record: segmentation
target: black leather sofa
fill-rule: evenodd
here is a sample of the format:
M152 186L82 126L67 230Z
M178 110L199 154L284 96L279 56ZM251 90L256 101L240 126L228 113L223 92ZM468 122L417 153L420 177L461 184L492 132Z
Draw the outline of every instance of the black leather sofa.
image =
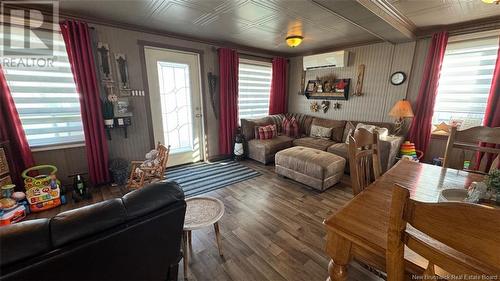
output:
M61 213L50 219L36 219L0 228L0 280L177 280L178 263L182 256L180 248L186 205L183 192L176 183L155 183L127 194L121 198L117 198Z

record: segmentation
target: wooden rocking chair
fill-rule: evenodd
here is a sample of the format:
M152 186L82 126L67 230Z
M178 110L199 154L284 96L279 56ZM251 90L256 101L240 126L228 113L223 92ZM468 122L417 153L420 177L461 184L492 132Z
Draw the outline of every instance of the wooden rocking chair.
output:
M170 148L169 144L167 148L159 142L156 149L158 152L156 159L158 163L150 167L146 167L142 165L145 161L131 161L131 170L129 179L127 187L130 189L134 188L138 189L149 183L160 181L165 179L165 170L167 165Z

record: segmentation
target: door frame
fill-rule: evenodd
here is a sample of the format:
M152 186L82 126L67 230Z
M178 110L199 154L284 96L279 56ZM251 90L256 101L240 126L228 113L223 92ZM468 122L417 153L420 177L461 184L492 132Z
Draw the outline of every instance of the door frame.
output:
M150 99L149 86L147 74L147 69L145 53L145 48L149 47L168 50L194 54L198 55L199 61L199 73L200 93L200 98L202 119L200 136L201 154L201 161L207 161L207 145L206 141L205 128L207 128L207 122L205 113L206 111L206 105L204 96L205 94L205 83L203 76L205 72L204 59L204 51L200 49L187 48L183 47L155 42L140 40L137 41L139 48L139 55L141 63L143 86L145 94L145 101L147 125L151 149L156 147L154 135L153 122L153 116L152 118Z

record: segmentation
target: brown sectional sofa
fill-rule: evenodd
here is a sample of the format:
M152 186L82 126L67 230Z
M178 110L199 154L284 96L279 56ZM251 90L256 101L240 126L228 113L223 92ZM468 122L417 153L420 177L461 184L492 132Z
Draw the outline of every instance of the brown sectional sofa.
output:
M284 135L280 135L272 139L266 140L255 139L255 127L264 125L275 124L280 133L282 124L285 114L272 115L257 119L241 119L241 131L247 141L247 145L246 149L248 157L264 164L273 163L276 152L294 146L300 146L307 147L329 152L345 158L347 162L345 168L347 173L349 168L346 139L350 130L354 128L359 123L374 125L388 129L390 134L394 133L394 124L392 123L350 121L340 120L333 120L316 117L298 113L288 113L285 115L295 117L299 123L300 133L301 137L294 139ZM397 137L389 137L380 141L380 145L382 169L384 171L391 167L394 162L400 146L404 139L406 132L401 132ZM332 137L329 139L309 137L309 133L312 125L316 125L324 127L333 128L332 133Z

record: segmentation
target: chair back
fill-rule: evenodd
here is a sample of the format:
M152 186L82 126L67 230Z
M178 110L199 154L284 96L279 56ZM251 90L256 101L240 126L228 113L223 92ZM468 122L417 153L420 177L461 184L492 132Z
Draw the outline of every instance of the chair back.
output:
M430 203L419 202L410 199L409 190L399 185L395 185L392 194L392 204L390 210L386 259L388 281L405 280L405 272L404 249L405 245L412 250L429 261L428 266L424 272L424 277L435 279L435 264L450 274L457 276L480 276L485 275L490 276L497 275L500 271L500 240L497 235L500 231L500 209L475 204L456 202ZM407 223L412 227L407 229Z
M170 145L166 146L165 146L159 142L158 142L156 150L158 151L158 155L157 158L159 162L158 168L157 169L154 173L154 174L157 178L162 179L164 178L165 170L167 165L170 149Z
M348 149L350 170L351 181L354 195L356 195L362 191L367 186L381 175L381 166L378 133L371 133L365 129L360 128L354 131L349 137Z
M460 131L458 131L456 127L452 127L448 140L443 163L443 167L447 168L450 166L452 153L453 149L457 149L480 152L481 153L490 153L491 160L495 158L494 163L497 164L500 157L500 127L492 127L478 126ZM460 163L463 163L465 159L465 153L462 153L462 157ZM486 167L484 164L483 170L479 169L480 172L488 172ZM481 146L480 143L487 144L493 144L489 146ZM491 168L497 167L497 165L491 165ZM481 163L474 163L479 167ZM471 164L471 167L476 166Z

